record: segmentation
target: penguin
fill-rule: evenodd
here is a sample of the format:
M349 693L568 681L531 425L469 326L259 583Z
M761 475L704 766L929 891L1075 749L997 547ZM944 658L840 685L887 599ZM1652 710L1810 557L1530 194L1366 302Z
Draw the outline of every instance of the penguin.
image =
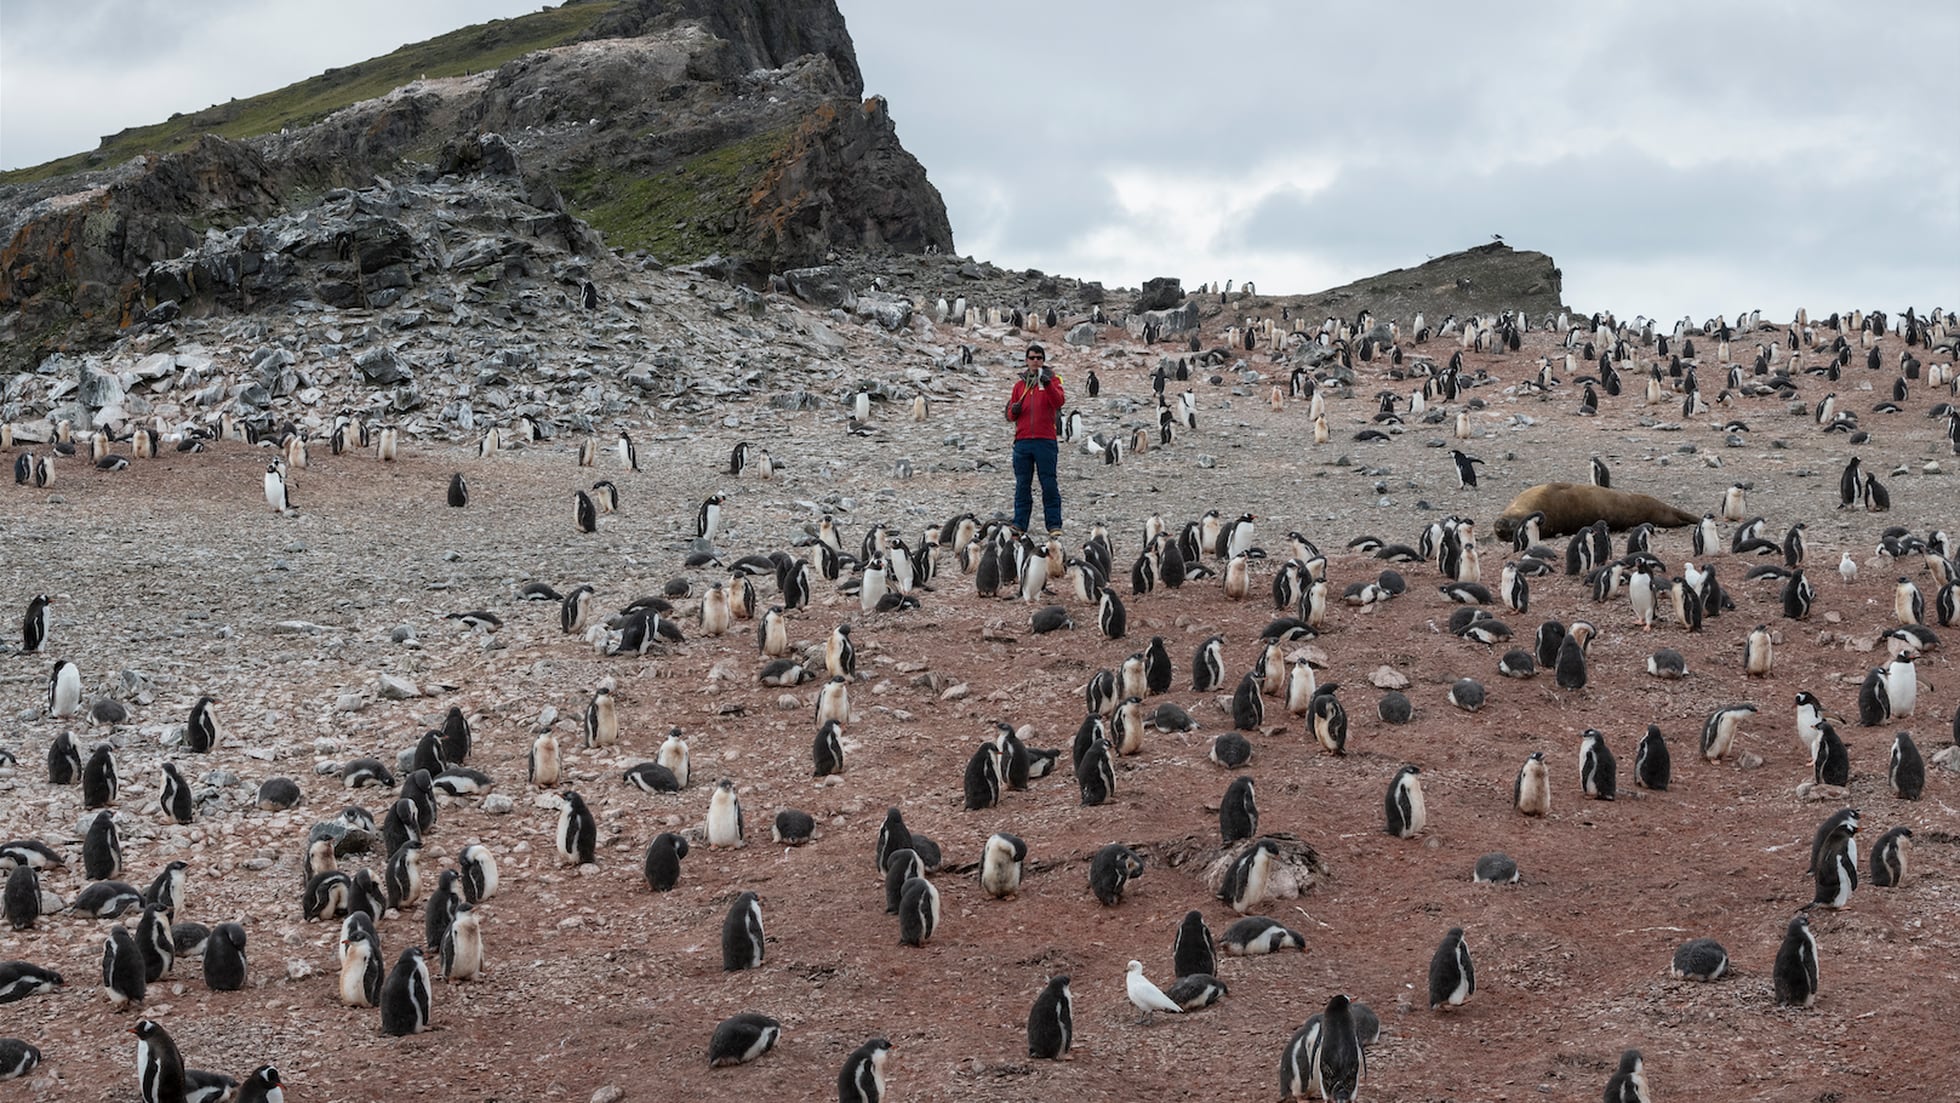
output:
M1421 770L1417 765L1404 765L1393 778L1384 798L1385 826L1386 832L1399 838L1412 838L1421 833L1426 825L1426 808L1420 778Z
M1644 1063L1640 1050L1630 1048L1623 1051L1617 1069L1607 1082L1604 1097L1607 1103L1650 1103L1649 1089L1644 1072Z
M820 725L833 720L842 725L850 722L850 706L848 680L840 675L835 675L819 690L815 713L815 722Z
M78 893L70 903L70 910L77 914L107 919L117 918L132 907L140 907L144 896L129 884L115 881L104 881L91 884Z
M1616 798L1616 760L1606 745L1603 733L1589 728L1582 735L1580 750L1580 775L1583 793L1598 800L1610 801Z
M0 1004L18 1001L34 995L50 993L61 987L64 982L61 973L24 961L9 961L0 964Z
M133 1004L143 1004L146 994L146 966L137 941L126 927L116 926L111 929L109 938L105 941L101 969L103 987L112 1007L120 1011Z
M263 481L264 497L272 511L276 513L287 513L293 509L290 500L290 488L282 469L283 464L276 462L267 464Z
M1551 792L1548 769L1542 751L1532 753L1520 769L1514 782L1513 803L1516 810L1528 817L1545 817L1550 812Z
M886 1084L885 1065L893 1046L884 1038L874 1038L867 1041L847 1056L837 1080L839 1103L883 1103Z
M137 1037L136 1066L142 1103L186 1103L186 1073L180 1053L173 1039L162 1026L149 1019L143 1019L129 1030Z
M712 1033L709 1045L709 1064L711 1068L730 1067L754 1061L771 1050L780 1036L781 1028L777 1019L755 1013L741 1013L722 1020Z
M32 866L24 863L14 866L8 875L4 891L4 911L10 928L14 930L33 929L41 914L41 893L38 874Z
M1872 882L1876 887L1897 887L1902 885L1907 873L1913 833L1909 827L1899 826L1891 829L1881 836L1873 848L1870 859L1870 870Z
M723 507L727 500L725 495L719 493L710 496L703 501L697 512L696 523L696 537L712 544L718 535L722 521Z
M1814 587L1809 583L1800 568L1792 572L1781 592L1781 599L1783 614L1786 618L1797 620L1807 619L1810 614L1815 595Z
M1730 521L1742 521L1747 514L1746 495L1744 487L1740 483L1731 485L1724 493L1721 508L1722 519Z
M991 741L982 741L968 760L964 775L964 808L969 811L989 809L999 805L1001 790L1001 780L999 766L999 748Z
M51 741L47 757L49 782L56 785L76 784L83 775L83 766L79 751L74 744L72 733L63 731Z
M1114 789L1114 774L1111 747L1105 739L1098 737L1092 740L1078 762L1076 769L1081 805L1086 806L1099 806L1109 799Z
M448 506L455 508L466 508L469 501L469 487L462 472L454 472L448 484L446 498Z
M81 775L84 808L93 809L116 803L119 787L118 777L111 745L107 743L100 743L93 749Z
M1861 684L1859 698L1859 725L1868 727L1880 725L1892 716L1887 686L1887 680L1884 668L1871 668Z
M1328 683L1317 687L1309 707L1308 725L1320 746L1326 751L1338 755L1345 754L1345 743L1348 733L1348 719L1344 708L1335 696L1339 683Z
M529 754L528 779L530 783L540 788L554 787L559 784L563 774L559 745L555 735L549 728L537 735Z
M711 847L746 847L743 815L732 778L719 779L711 795L706 821L707 842Z
M1104 587L1099 598L1098 627L1104 637L1111 639L1122 639L1127 633L1127 611L1113 588Z
M567 634L579 632L585 629L589 621L593 596L593 588L588 585L582 585L565 595L561 601L560 617L561 631Z
M154 983L173 969L176 950L171 937L168 915L155 904L146 904L134 936L144 962L146 983Z
M1475 992L1475 972L1462 928L1456 926L1448 931L1431 959L1428 977L1428 999L1431 1011L1460 1006Z
M637 457L637 449L629 434L623 429L619 435L617 444L618 452L623 470L638 472L640 468Z
M841 727L836 720L828 720L819 726L812 745L812 776L819 778L834 775L841 775L844 771L844 756L841 738ZM972 771L971 763L968 768L969 776Z
M1220 735L1214 739L1208 757L1215 763L1230 769L1235 769L1245 766L1251 758L1253 749L1251 743L1236 732L1228 732Z
M1771 671L1773 660L1772 638L1765 623L1757 626L1749 633L1745 645L1745 674L1752 676L1767 676Z
M247 967L246 948L247 936L243 926L233 921L212 926L202 959L204 979L208 988L214 991L233 991L242 989L246 982Z
M1240 775L1229 784L1220 802L1219 820L1222 842L1228 845L1257 835L1258 817L1253 779L1248 775Z
M422 1033L430 1028L431 1004L431 985L423 947L410 946L403 950L382 986L381 995L381 1026L384 1034L397 1037Z
M898 851L912 848L913 840L898 807L889 807L875 840L874 859L876 867L881 873L887 870L889 856Z
M436 886L430 892L425 904L424 927L424 945L431 951L438 951L455 915L457 908L463 901L460 885L460 873L455 870L442 870L437 878Z
M940 923L940 903L938 890L925 878L915 876L904 881L901 887L898 913L900 921L900 944L923 948L930 940Z
M190 824L194 818L194 808L191 790L174 763L167 761L161 765L164 778L159 799L160 809L177 824Z
M1268 838L1260 838L1236 857L1228 870L1217 892L1218 897L1242 915L1257 907L1266 897L1273 860L1278 852L1278 844Z
M575 530L582 534L592 534L598 530L597 510L593 500L585 491L575 491Z
M1248 672L1241 680L1232 697L1232 709L1235 729L1243 731L1257 731L1263 722L1264 708L1259 680Z
M1216 949L1212 936L1201 911L1191 910L1185 915L1176 932L1173 943L1174 972L1179 977L1198 975L1216 975Z
M337 995L343 1004L356 1007L381 1006L384 967L380 942L371 918L364 913L354 912L343 925L338 950L340 971Z
M1194 654L1191 667L1192 691L1204 693L1215 692L1223 686L1223 637L1212 636L1201 644Z
M744 891L734 901L724 919L721 933L722 967L725 973L761 967L765 951L761 909L758 895L752 891Z
M1057 975L1050 978L1031 1008L1027 1022L1028 1054L1031 1059L1064 1060L1072 1047L1073 1035L1072 995L1069 975Z
M1817 947L1807 915L1799 914L1790 920L1773 963L1773 985L1778 1005L1807 1008L1812 1006L1817 995L1819 979Z
M1474 489L1478 486L1475 466L1484 464L1482 460L1467 455L1460 450L1452 449L1450 453L1455 467L1455 471L1459 484L1459 489Z
M1003 832L997 832L989 837L984 847L979 878L983 890L997 899L1011 898L1018 893L1027 852L1026 844L1020 837Z
M825 642L825 666L831 676L848 678L856 674L856 660L855 649L850 638L850 625L840 624L832 632Z
M1815 892L1810 906L1820 906L1834 910L1846 907L1857 884L1857 863L1853 839L1858 829L1858 820L1849 817L1831 824L1815 863L1814 872Z
M1919 800L1922 794L1925 778L1924 761L1909 732L1901 731L1896 733L1890 752L1888 771L1888 785L1898 798L1908 800Z
M1720 761L1732 748L1736 727L1744 717L1756 714L1758 709L1749 703L1722 707L1711 713L1704 723L1700 744L1702 756L1710 762Z
M784 607L777 605L769 608L757 622L757 639L760 653L772 657L780 657L788 654L790 645Z
M1902 718L1913 716L1916 710L1917 683L1916 672L1913 664L1917 654L1914 650L1906 650L1896 656L1882 668L1884 676L1889 717Z
M1676 950L1669 969L1670 975L1677 979L1686 979L1708 982L1718 979L1728 970L1728 956L1725 949L1715 940L1706 938L1695 938L1683 943Z
M1328 1001L1309 1058L1310 1077L1322 1098L1332 1103L1350 1103L1357 1098L1358 1085L1365 1075L1365 1057L1348 996L1338 993Z
M1650 724L1636 750L1635 769L1636 786L1656 791L1667 791L1671 780L1671 762L1665 739L1658 726Z
M1142 856L1119 843L1110 843L1099 849L1092 859L1089 871L1089 883L1092 893L1103 906L1113 907L1120 903L1125 893L1128 881L1143 876L1144 865Z
M1143 654L1143 670L1147 692L1145 696L1167 693L1173 680L1173 664L1162 636L1155 636Z
M174 860L166 864L152 881L142 896L143 901L154 904L172 916L186 908L188 861Z
M1451 704L1468 712L1474 713L1481 709L1486 700L1486 694L1483 686L1473 678L1464 677L1457 680L1446 694Z
M590 748L613 746L617 741L619 728L616 706L610 687L602 684L596 688L584 716L584 729L585 747Z
M64 659L57 660L52 669L48 685L48 712L51 717L59 719L77 715L82 711L82 690L79 668L73 663Z
M590 864L594 862L597 833L596 820L579 794L568 789L562 795L561 811L555 838L558 850L563 859L574 864Z
M479 975L484 965L484 951L479 918L471 904L464 902L458 904L440 943L440 959L442 976L447 980L458 982L470 980Z
M656 763L670 773L679 787L686 788L691 776L690 767L689 747L679 726L671 726L656 755Z
M1848 750L1832 724L1825 720L1819 724L1819 739L1813 755L1813 770L1815 783L1821 785L1848 786L1850 771Z
M1586 645L1592 635L1592 625L1580 620L1564 632L1555 655L1553 666L1556 683L1562 689L1576 690L1585 688L1588 678L1586 655Z
M22 624L22 653L36 654L43 652L49 633L49 623L48 606L51 600L47 594L37 594L30 599Z
M1219 945L1228 955L1237 956L1262 955L1289 948L1304 950L1304 941L1300 933L1287 928L1272 919L1261 916L1248 916L1234 922L1219 939Z
M112 812L98 811L90 821L83 843L83 861L85 876L92 881L119 879L123 871L123 850Z
M262 1065L253 1071L239 1088L235 1103L286 1103L281 1074L274 1065Z
M38 1048L21 1040L10 1038L0 1038L0 1081L24 1077L38 1066L41 1060L41 1053Z

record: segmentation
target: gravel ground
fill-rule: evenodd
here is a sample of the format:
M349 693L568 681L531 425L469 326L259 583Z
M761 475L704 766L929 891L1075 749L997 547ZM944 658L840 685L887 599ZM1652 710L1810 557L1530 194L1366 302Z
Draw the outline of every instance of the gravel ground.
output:
M1236 916L1206 891L1193 858L1216 845L1216 804L1231 775L1205 758L1230 713L1189 688L1188 657L1202 639L1226 636L1229 685L1251 662L1274 558L1259 565L1250 603L1229 602L1214 582L1130 598L1130 639L1101 639L1088 608L1060 635L1029 636L1026 604L979 599L951 561L919 611L867 616L827 583L791 627L800 644L850 622L861 653L842 779L810 779L811 686L763 687L748 624L644 658L603 658L557 628L557 606L514 601L521 583L593 584L606 611L683 576L699 587L722 575L681 566L701 497L729 493L724 553L783 548L828 508L852 545L875 520L912 533L957 511L1008 507L1008 439L997 413L1017 339L983 344L992 379L963 377L923 425L880 407L869 438L847 434L839 410L785 416L758 402L719 412L735 420L640 428L644 472L576 469L569 440L496 454L419 445L394 464L321 454L293 479L297 517L267 511L259 483L268 454L239 443L102 473L68 460L51 490L0 490L0 597L15 611L36 591L58 595L47 655L0 655L0 744L21 760L0 774L0 836L40 836L70 860L43 883L66 900L80 890L79 791L48 785L41 759L56 732L118 743L128 880L141 885L174 856L191 862L188 919L247 925L250 987L208 992L193 961L153 988L145 1011L170 1028L191 1065L240 1075L271 1061L301 1100L825 1098L846 1052L873 1035L891 1038L893 1099L1271 1099L1283 1043L1336 990L1369 1002L1385 1024L1368 1066L1367 1097L1415 1100L1595 1099L1623 1047L1643 1049L1656 1098L1674 1101L1924 1100L1926 1078L1954 1070L1934 1024L1958 995L1955 777L1934 765L1921 802L1893 798L1884 777L1892 728L1843 727L1854 773L1847 797L1800 798L1812 769L1791 729L1791 696L1807 688L1848 719L1901 572L1936 592L1922 565L1874 556L1883 526L1951 527L1956 494L1924 386L1894 416L1866 412L1894 376L1855 368L1835 388L1873 436L1857 449L1768 397L1684 421L1677 401L1647 407L1635 388L1582 419L1570 383L1546 400L1511 391L1556 345L1534 333L1521 353L1466 358L1492 376L1467 449L1487 462L1479 489L1457 490L1440 425L1361 445L1385 366L1361 363L1353 396L1329 403L1334 442L1314 445L1302 402L1271 410L1265 382L1196 383L1199 431L1111 468L1065 449L1070 544L1106 520L1122 565L1134 558L1144 516L1253 511L1266 548L1298 528L1329 551L1335 591L1382 565L1339 549L1363 532L1412 543L1422 523L1450 511L1480 520L1487 583L1505 558L1488 522L1519 489L1608 462L1616 483L1702 512L1739 480L1774 535L1807 520L1818 607L1806 623L1780 619L1776 583L1746 582L1737 556L1712 557L1739 607L1694 635L1594 604L1576 578L1539 579L1520 636L1547 617L1599 625L1587 690L1498 678L1492 651L1451 636L1434 566L1409 567L1410 593L1371 613L1338 606L1313 651L1353 718L1349 755L1323 756L1276 700L1253 738L1262 830L1299 836L1329 865L1323 884L1258 909L1304 932L1307 952L1220 961L1230 994L1214 1009L1139 1025L1122 992L1128 958L1168 986L1172 930L1195 907L1219 934ZM335 926L299 917L304 830L351 802L382 814L380 790L345 791L315 765L406 748L454 703L475 719L474 757L515 809L494 815L473 798L447 805L429 843L447 862L474 840L497 853L504 888L482 908L490 968L477 982L436 985L432 1034L383 1037L376 1012L336 1002ZM986 812L961 811L961 769L997 718L1035 726L1034 746L1065 746L1081 716L1082 683L1160 634L1179 665L1170 694L1202 723L1119 762L1114 800L1083 809L1066 768ZM133 1014L112 1012L97 983L106 922L63 914L0 936L0 954L61 969L67 988L6 1006L0 1031L39 1044L46 1063L0 1099L128 1099ZM1814 911L1823 993L1809 1012L1775 1007L1769 969L1785 923L1811 895L1805 843L1840 804L1864 810L1863 848L1895 824L1914 828L1913 872L1903 889L1860 887L1846 911ZM1032 868L1017 899L989 900L970 873L938 873L944 925L925 949L900 947L870 854L888 804L967 867L995 829L1026 839ZM1144 422L1156 349L1049 344L1092 429ZM556 812L524 782L526 753L545 709L556 708L574 786L602 821L596 865L564 866L552 846ZM639 857L654 833L697 828L717 776L738 782L750 846L693 851L674 892L648 892ZM1063 1064L1027 1060L1022 1024L1036 992L1057 971L1074 976L1076 1056ZM133 716L114 730L45 717L47 667L58 656L80 664L89 697L116 692ZM709 1071L704 1050L715 1021L743 1010L780 1018L782 1042L751 1067ZM1449 926L1466 928L1480 988L1455 1014L1426 1010L1428 956ZM717 954L721 917L741 890L759 892L769 941L763 968L724 975ZM1943 648L1920 660L1920 713L1904 723L1928 755L1946 744L1959 695ZM620 779L677 724L691 742L694 778L682 793L647 795ZM1422 765L1430 829L1408 842L1380 832L1382 791L1403 762ZM1694 741L1711 707L1745 699L1762 707L1740 736L1750 767L1697 761ZM1117 908L1100 907L1086 890L1087 859L1112 840L1140 849L1147 871ZM230 772L191 827L164 824L154 800L165 756L194 779ZM1578 791L1578 734L1599 727L1620 759L1621 800L1591 803ZM1723 942L1736 975L1709 986L1667 978L1672 947L1696 935ZM1836 472L1853 451L1891 487L1891 514L1836 511ZM228 738L207 760L163 745L200 693L216 696ZM1547 752L1556 789L1550 817L1526 820L1508 807L1512 776L1532 750ZM1677 783L1665 794L1632 789L1632 750L1649 722L1669 737ZM578 749L584 702L603 678L617 682L621 745ZM592 536L572 532L570 492L603 476L619 483L622 509ZM721 474L736 439L762 443L790 467L776 482ZM1415 720L1392 728L1374 716L1380 667L1408 680ZM766 826L782 806L815 814L819 838L803 849L770 845ZM250 792L273 774L298 779L306 802L290 814L250 809ZM1778 633L1773 676L1742 676L1742 637L1761 621ZM1522 885L1472 885L1476 857L1497 849L1518 859ZM379 924L388 959L421 934L420 909ZM1685 682L1649 679L1644 658L1662 645L1688 657ZM1475 716L1446 703L1450 683L1479 677L1491 699ZM478 608L505 618L491 635L444 617ZM422 697L381 699L381 674L413 680ZM456 469L474 492L467 510L441 504ZM1690 557L1683 529L1656 540L1670 565ZM1832 568L1846 548L1864 565L1849 585ZM1093 366L1106 389L1085 400L1082 373ZM1718 423L1747 421L1733 448Z

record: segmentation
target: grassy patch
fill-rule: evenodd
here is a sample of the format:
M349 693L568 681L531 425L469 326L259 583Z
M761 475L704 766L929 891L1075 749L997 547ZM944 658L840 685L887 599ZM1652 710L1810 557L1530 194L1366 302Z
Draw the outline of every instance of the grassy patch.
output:
M791 135L791 130L778 130L705 152L651 176L638 176L603 168L586 168L558 181L574 213L601 233L609 246L626 250L643 249L669 265L691 263L716 252L729 252L732 235L727 225L739 233L749 220L743 212L753 186Z
M232 138L257 136L314 123L337 110L380 95L422 77L450 77L491 69L532 51L571 43L618 5L608 0L575 0L562 6L514 18L470 26L349 66L334 69L282 89L177 116L163 123L127 129L105 140L96 150L0 174L0 183L25 183L119 162L149 151L174 152L187 148L208 131Z

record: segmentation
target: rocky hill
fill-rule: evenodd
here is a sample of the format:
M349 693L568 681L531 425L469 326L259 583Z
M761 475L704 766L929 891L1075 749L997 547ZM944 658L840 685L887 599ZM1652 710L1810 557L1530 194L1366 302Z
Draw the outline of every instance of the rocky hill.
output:
M10 174L0 194L0 341L14 366L38 361L49 351L93 348L168 302L182 312L263 302L266 263L175 284L155 266L175 263L210 239L281 211L297 209L333 190L469 171L482 134L521 157L527 194L552 222L574 217L598 230L607 246L674 264L729 257L722 270L758 282L766 273L815 262L834 250L951 250L953 238L941 198L901 143L882 97L866 99L848 32L832 0L779 3L640 2L572 5L583 22L568 23L564 7L485 28L484 55L454 49L441 58L494 57L525 38L524 20L549 20L550 35L584 34L583 40L525 52L491 68L371 89L363 69L398 72L423 44L262 97L199 113L214 129L173 152L147 152L110 167L42 178L33 170ZM332 102L350 89L380 92L301 126L302 105ZM144 146L169 149L187 139L180 124ZM281 267L286 254L248 241L246 251ZM104 140L104 149L128 149L129 132ZM586 255L604 252L595 236Z

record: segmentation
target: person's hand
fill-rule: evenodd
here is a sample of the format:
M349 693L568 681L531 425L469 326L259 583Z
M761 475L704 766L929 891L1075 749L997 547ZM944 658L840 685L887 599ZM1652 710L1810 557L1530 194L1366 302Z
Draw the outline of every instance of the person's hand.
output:
M1017 402L1010 405L1009 410L1010 420L1018 420L1021 415L1022 409L1022 403Z
M1039 385L1045 388L1053 382L1053 374L1051 369L1044 365L1039 374Z

